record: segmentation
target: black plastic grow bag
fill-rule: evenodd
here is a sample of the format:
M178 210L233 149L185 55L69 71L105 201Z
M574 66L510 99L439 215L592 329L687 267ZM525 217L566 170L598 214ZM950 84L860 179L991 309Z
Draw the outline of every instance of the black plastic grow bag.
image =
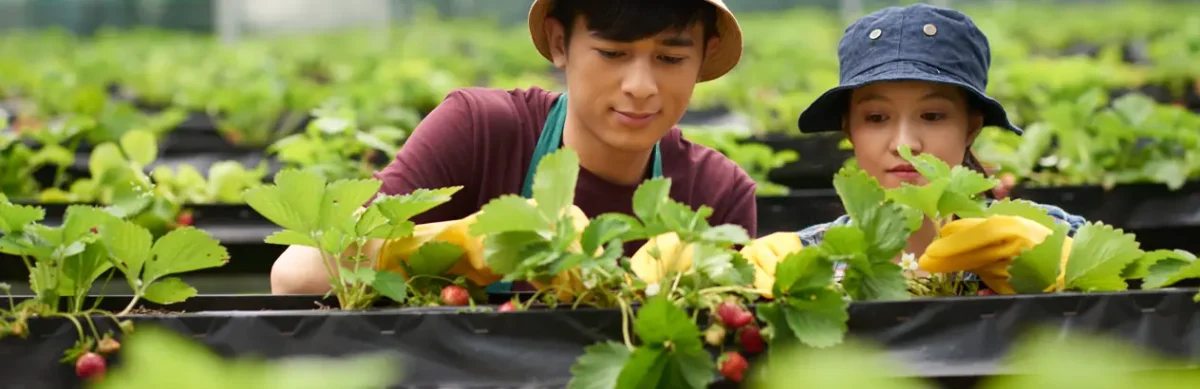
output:
M570 378L570 367L585 346L603 340L619 340L621 317L617 310L584 309L571 311L483 312L466 313L454 308L415 308L354 312L319 310L297 311L256 311L245 303L258 300L262 309L296 309L317 299L311 296L200 297L179 307L204 305L206 309L233 309L241 311L215 311L136 317L137 325L160 325L188 335L226 356L254 355L269 358L300 355L340 356L382 350L397 351L404 355L405 379L394 387L517 388L562 388ZM850 307L849 336L884 346L910 375L927 378L951 388L971 388L979 379L1002 373L999 369L1013 341L1037 327L1061 332L1110 335L1160 355L1200 363L1200 305L1193 302L1194 289L1117 293L1005 296L922 299L903 302L857 302ZM76 330L65 320L31 320L29 339L0 338L0 375L10 387L43 388L77 388L72 366L59 363L62 351L74 343ZM123 305L121 298L106 298L107 305ZM101 319L96 323L107 330L113 325ZM109 363L120 364L119 354Z

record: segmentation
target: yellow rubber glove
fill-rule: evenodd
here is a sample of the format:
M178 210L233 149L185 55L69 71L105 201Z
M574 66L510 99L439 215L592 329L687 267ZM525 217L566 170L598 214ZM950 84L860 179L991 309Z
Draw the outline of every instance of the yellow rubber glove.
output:
M1044 242L1054 231L1034 221L1021 217L1000 215L984 218L966 218L953 221L942 227L941 237L929 245L917 264L923 270L936 273L945 273L965 271L977 274L997 294L1011 294L1015 293L1008 281L1009 275L1007 268L1013 259L1023 251ZM1065 269L1072 241L1070 237L1065 240L1060 268ZM1059 285L1064 281L1060 270Z
M469 226L475 222L475 214L466 218L442 222L415 225L413 234L408 237L389 240L384 243L377 260L377 269L393 271L407 277L398 261L408 263L410 256L424 244L431 241L450 243L463 249L463 254L459 259L447 272L452 275L463 276L476 285L485 286L497 281L502 277L495 274L487 267L484 255L483 238L470 235Z
M782 261L790 254L801 251L803 246L798 234L791 232L777 232L755 240L741 249L740 254L748 260L755 269L754 286L762 296L769 299L774 298L771 291L775 280L774 276L777 264Z
M664 275L674 272L684 272L690 270L692 266L694 252L692 244L682 245L678 235L672 231L650 238L631 258L630 264L635 276L648 283L658 283ZM658 252L658 258L651 254L655 248Z

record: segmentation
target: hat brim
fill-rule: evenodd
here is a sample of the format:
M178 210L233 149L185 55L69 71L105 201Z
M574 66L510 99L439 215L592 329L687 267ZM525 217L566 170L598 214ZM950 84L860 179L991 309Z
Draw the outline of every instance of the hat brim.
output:
M728 73L739 63L743 50L743 40L740 26L733 14L721 0L703 0L717 7L717 30L719 37L718 47L712 52L706 53L704 62L701 66L699 77L700 82L716 79ZM529 12L528 21L531 37L536 48L541 55L548 60L553 61L549 41L545 32L545 21L556 0L535 0Z
M913 81L931 82L958 86L968 93L970 98L978 103L984 114L984 126L999 127L1020 135L1024 131L1010 121L1006 111L998 101L960 79L946 72L940 72L926 64L910 61L888 63L854 77L842 84L825 92L800 114L797 124L802 133L812 133L842 131L842 116L848 108L849 96L854 89L878 82Z

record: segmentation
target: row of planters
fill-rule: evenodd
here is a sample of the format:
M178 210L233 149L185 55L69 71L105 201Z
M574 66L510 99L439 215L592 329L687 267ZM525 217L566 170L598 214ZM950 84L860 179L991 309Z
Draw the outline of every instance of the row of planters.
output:
M345 356L386 350L400 355L403 377L391 377L391 387L681 387L738 386L761 378L778 387L780 377L814 380L824 377L797 360L857 361L856 345L864 342L887 351L869 355L899 364L898 375L933 379L945 387L981 387L979 382L1035 387L1040 381L1005 377L1010 344L1042 325L1060 333L1042 343L1064 348L1063 334L1105 333L1158 355L1154 359L1116 360L1114 374L1162 373L1138 382L1197 382L1198 370L1183 368L1200 355L1194 348L1197 291L1182 284L1200 278L1200 265L1188 251L1144 249L1136 236L1098 221L1083 226L1072 236L1041 209L1023 201L982 202L977 196L997 183L970 171L953 170L933 157L904 155L936 185L885 190L866 173L851 167L839 171L832 183L853 224L829 229L822 244L803 248L795 234L785 232L752 239L737 225L708 225L709 208L692 209L669 198L670 179L651 179L642 184L633 197L634 215L606 214L588 218L572 204L579 159L565 148L539 162L532 199L504 195L464 219L415 226L409 219L449 200L459 188L437 188L372 199L381 183L374 180L327 180L313 172L287 169L274 176L272 184L244 190L245 203L282 229L266 238L266 244L312 246L327 259L330 296L199 296L179 275L226 265L231 256L218 240L195 227L179 227L159 235L129 220L120 207L70 206L58 226L43 224L45 209L0 202L0 251L20 257L30 273L34 295L12 297L3 317L4 378L15 386L68 387L103 380L108 364L121 365L125 337L153 327L165 328L227 357ZM927 217L939 226L940 235L920 259L904 252L908 236ZM133 296L88 295L95 282L127 281ZM496 282L528 283L530 292L489 295L484 288ZM1132 353L1101 348L1088 358L1128 358ZM622 249L629 242L645 242L632 256ZM1027 368L1040 364L1018 359ZM363 253L378 251L376 261Z

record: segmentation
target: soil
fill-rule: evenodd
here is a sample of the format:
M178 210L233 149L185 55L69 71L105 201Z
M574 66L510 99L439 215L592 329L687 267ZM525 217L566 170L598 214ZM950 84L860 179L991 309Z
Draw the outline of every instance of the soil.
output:
M142 307L138 307L131 310L130 314L145 315L161 315L176 314L185 313L185 311L176 311L161 309L149 309Z

